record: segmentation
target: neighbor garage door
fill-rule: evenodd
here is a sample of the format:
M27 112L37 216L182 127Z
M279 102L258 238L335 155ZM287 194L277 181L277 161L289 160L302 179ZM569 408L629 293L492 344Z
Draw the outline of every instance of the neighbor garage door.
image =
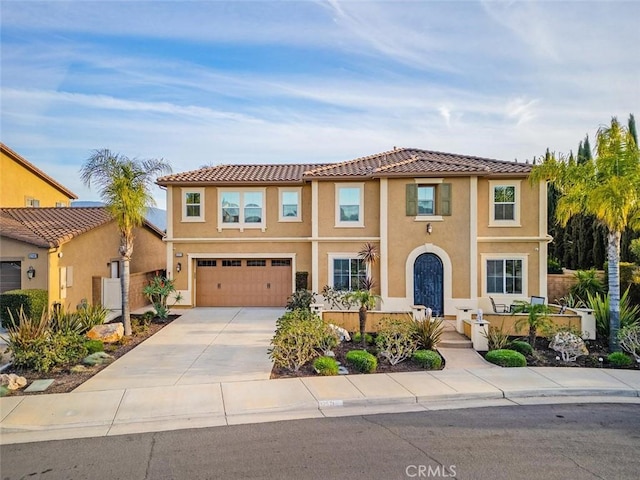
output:
M201 259L196 261L196 306L285 306L287 299L292 294L292 274L291 259Z
M2 261L0 264L0 293L21 288L21 261Z

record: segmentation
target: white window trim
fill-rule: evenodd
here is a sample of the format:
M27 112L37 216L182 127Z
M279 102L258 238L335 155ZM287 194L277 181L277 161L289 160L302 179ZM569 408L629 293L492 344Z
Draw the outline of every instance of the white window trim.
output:
M520 253L503 253L499 254L481 254L481 265L482 287L482 292L484 297L488 297L491 296L495 298L518 299L525 297L529 297L528 292L528 263L529 255ZM520 260L522 263L522 293L513 294L505 293L489 293L487 286L487 260Z
M279 212L279 222L302 222L302 187L279 187L278 192L278 196L279 200L278 204ZM287 217L283 216L283 193L296 192L298 196L298 215L295 217Z
M205 188L185 188L187 187L181 189L182 215L182 222L205 222ZM187 207L186 198L188 193L196 193L200 194L200 215L196 217L197 216L187 216Z
M335 228L364 228L364 183L360 182L361 183L335 183ZM340 221L340 201L339 196L341 188L358 188L360 193L359 203L359 221L355 222L345 221Z
M335 288L334 281L334 260L347 260L360 259L358 253L356 252L351 253L347 252L343 252L339 253L328 253L328 276L327 283L331 288ZM369 265L365 264L367 278L371 276L371 272L369 270Z
M218 188L218 216L218 223L217 228L218 232L225 230L234 229L242 232L246 229L261 229L263 232L266 231L266 213L267 209L266 188L236 188L230 187L228 188ZM244 223L244 211L245 207L244 200L244 193L257 192L262 193L262 219L261 223ZM240 194L240 203L239 208L240 212L240 221L237 223L224 223L222 213L222 194L231 192L236 192Z
M516 180L500 181L494 180L496 181L489 181L489 227L520 227L521 191L521 180ZM514 220L495 220L495 187L508 187L510 186L515 187L515 195L514 216Z

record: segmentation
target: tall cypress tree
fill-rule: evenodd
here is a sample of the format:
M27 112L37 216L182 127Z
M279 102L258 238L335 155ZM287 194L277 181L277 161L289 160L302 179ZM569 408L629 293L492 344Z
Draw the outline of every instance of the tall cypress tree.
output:
M638 144L638 137L636 128L635 119L633 114L630 114L628 121L628 125L629 131L634 139L634 140L637 146Z

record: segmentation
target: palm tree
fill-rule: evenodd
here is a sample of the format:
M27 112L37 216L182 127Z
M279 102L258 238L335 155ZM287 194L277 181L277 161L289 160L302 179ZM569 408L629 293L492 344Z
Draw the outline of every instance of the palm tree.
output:
M345 298L347 301L356 303L360 305L358 313L359 315L359 326L361 337L361 344L363 348L366 346L365 333L367 315L367 311L375 307L377 301L380 297L374 294L369 290L355 290L346 294Z
M570 163L553 156L531 170L530 180L532 184L546 180L559 189L562 195L558 202L556 213L557 220L564 226L572 216L579 214L594 215L599 222L607 228L608 281L610 298L610 320L609 347L611 351L619 350L617 335L620 323L620 278L619 274L620 242L622 232L627 228L636 230L640 229L640 151L631 132L613 117L610 126L602 127L598 130L596 138L596 158L582 164Z
M122 303L122 316L125 336L131 336L131 326L129 306L130 260L133 252L134 228L141 226L144 220L147 208L155 205L150 188L152 183L158 175L171 172L171 167L161 159L148 159L142 160L132 159L105 149L95 150L82 167L80 172L83 183L89 188L93 181L98 187L102 201L104 202L107 210L116 221L120 234L120 242L119 252L122 264L121 281Z
M534 350L538 329L543 329L549 327L550 323L550 308L544 304L534 304L524 301L515 301L514 303L514 308L512 314L521 313L526 313L528 317L521 317L517 319L514 325L518 330L525 325L529 327L528 338L529 343Z

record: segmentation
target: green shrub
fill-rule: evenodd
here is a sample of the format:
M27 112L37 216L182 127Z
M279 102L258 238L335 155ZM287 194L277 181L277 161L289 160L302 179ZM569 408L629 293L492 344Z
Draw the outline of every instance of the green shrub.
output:
M589 295L595 295L602 294L605 290L604 286L596 270L594 268L589 270L577 270L574 274L574 278L578 281L570 289L571 294L585 301L586 301Z
M51 327L54 332L61 332L70 333L68 332L83 333L86 331L79 317L76 312L69 312L61 305L50 310Z
M507 349L515 351L520 353L526 356L532 355L533 351L532 346L528 342L516 340L508 344Z
M17 320L21 306L27 317L32 317L37 318L41 316L43 312L47 310L48 302L48 295L47 290L37 289L29 289L27 290L11 290L0 294L0 320L3 326L7 328L12 314Z
M50 341L52 346L51 349L54 355L54 362L53 366L67 366L78 362L87 355L88 350L85 345L86 337L80 334L73 332L56 332L51 335Z
M526 358L521 353L511 350L507 350L504 349L500 350L494 350L487 352L485 358L488 362L504 367L522 367L526 366Z
M609 334L610 320L610 310L609 312L610 301L609 294L605 295L588 295L588 306L593 312L596 322L596 329L597 335L601 338L608 338ZM628 301L629 290L627 289L622 295L620 299L620 328L630 325L640 320L640 305L633 305Z
M360 343L362 338L360 332L355 332L351 337L353 342L356 343ZM368 333L365 333L365 341L367 345L372 345L375 343L372 335Z
M547 260L547 273L550 274L561 274L563 273L563 269L559 260L550 256L549 256Z
M276 333L271 341L271 347L268 352L275 366L289 369L295 371L318 355L318 349L326 337L327 327L319 317L308 310L300 309L286 313L276 321Z
M358 371L361 373L373 373L377 368L377 360L375 356L364 350L352 350L347 353L346 358L347 362L351 365Z
M488 339L488 350L498 350L502 349L507 345L508 341L508 335L504 331L504 320L499 328L494 326L489 326L487 333L482 332L484 337Z
M412 360L422 367L429 370L437 370L441 368L442 364L442 359L438 353L434 351L430 350L418 350L413 353Z
M175 290L174 280L158 275L151 280L148 285L143 288L143 293L149 300L152 304L155 310L156 317L164 321L169 317L169 308L182 300L182 295ZM168 300L172 294L174 302L172 306L168 305Z
M98 340L85 340L84 344L88 355L98 352L103 352L104 350L104 344L102 341Z
M140 316L131 317L131 323L132 333L134 336L143 334L148 333L152 319L147 315L142 315Z
M76 313L82 324L85 333L95 326L103 324L106 320L108 314L108 310L100 304L88 304L84 303L77 309Z
M339 367L338 363L333 357L323 356L318 358L314 361L313 368L317 371L319 375L326 376L334 376L338 374Z
M428 350L435 348L443 333L444 329L444 320L441 318L432 318L431 316L427 316L421 320L416 320L413 322L414 328L414 335L418 343L418 347Z
M628 366L632 364L632 358L623 352L613 352L608 355L607 358L608 363L614 366L620 367L624 367Z
M415 331L414 322L409 318L403 319L384 317L380 322L376 339L376 345L379 350L379 356L386 359L391 365L395 365L411 357L417 348L418 342L415 335Z
M291 311L299 309L310 310L310 306L314 301L315 296L313 292L305 289L296 290L288 299L286 306L286 310Z

